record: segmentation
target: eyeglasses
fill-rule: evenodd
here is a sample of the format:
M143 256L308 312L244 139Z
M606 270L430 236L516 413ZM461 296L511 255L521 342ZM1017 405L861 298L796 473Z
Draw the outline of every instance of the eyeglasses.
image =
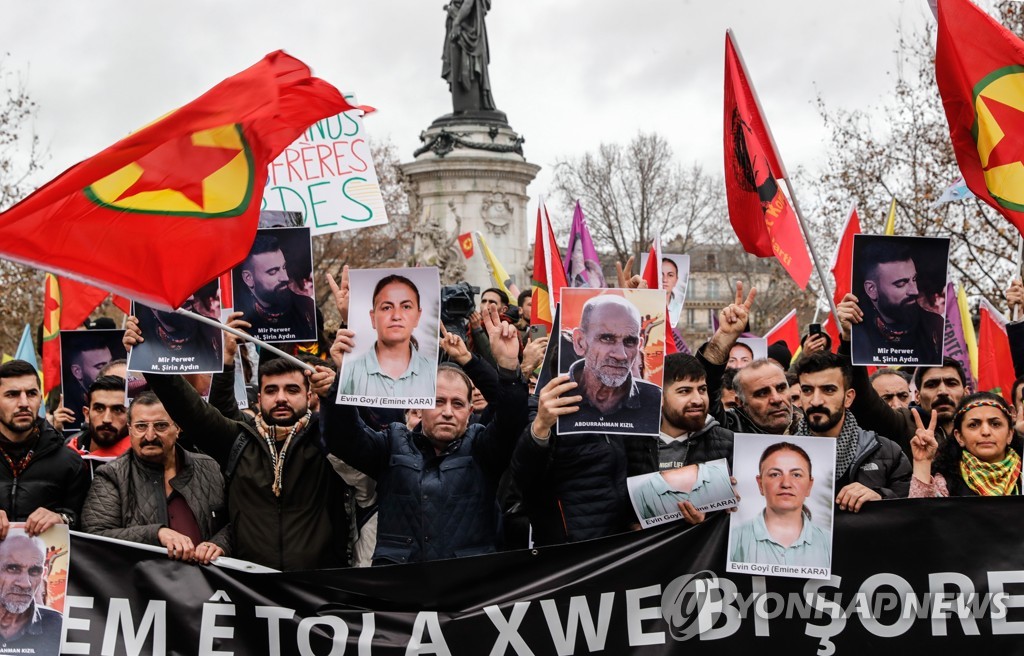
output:
M8 563L3 566L3 570L5 574L19 576L27 571L28 575L34 578L39 577L44 573L44 568L38 565L26 567L16 563Z
M173 425L173 422L163 421L156 421L154 422L137 422L130 424L130 428L135 434L142 435L148 433L151 426L159 436L167 433Z

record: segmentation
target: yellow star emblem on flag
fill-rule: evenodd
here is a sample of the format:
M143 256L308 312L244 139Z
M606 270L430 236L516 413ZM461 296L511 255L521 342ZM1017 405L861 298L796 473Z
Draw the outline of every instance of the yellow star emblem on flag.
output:
M1024 211L1024 66L1010 66L995 71L981 80L975 88L974 106L976 117L973 131L986 184L990 194L1000 205L1018 211Z
M232 124L172 138L155 147L137 160L102 178L85 189L86 196L99 205L123 211L153 214L165 214L203 218L236 216L244 212L252 195L254 182L253 156L239 126Z

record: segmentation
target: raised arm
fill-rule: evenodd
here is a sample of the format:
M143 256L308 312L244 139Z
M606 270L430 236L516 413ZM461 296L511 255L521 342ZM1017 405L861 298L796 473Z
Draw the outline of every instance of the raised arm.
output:
M718 421L724 423L725 409L721 403L722 378L724 374L730 351L737 341L747 325L756 294L756 288L752 288L745 298L742 281L737 281L734 302L719 311L719 326L710 340L698 349L696 357L705 369L710 404L709 413Z
M914 435L916 428L909 413L893 409L880 397L871 384L865 367L851 365L855 397L850 409L861 427L875 432L896 442L906 453L910 453L910 440ZM840 324L841 340L837 355L851 363L850 336L851 325L863 321L863 312L859 307L857 298L852 294L847 294L837 307Z
M325 397L321 399L320 422L321 433L330 453L339 458L349 465L375 479L380 475L389 464L389 456L390 452L385 434L374 430L367 426L360 416L357 406L335 404L338 387L339 375ZM354 331L347 329L340 329L330 351L339 372L342 368L344 355L350 352L354 345Z
M214 374L212 380L209 398L209 403L226 417L236 421L245 421L245 416L239 408L235 393L235 362L238 349L237 337L228 332L224 332L224 368L222 373ZM235 312L228 316L226 325L241 330L251 327L249 323L241 319L242 312Z
M216 460L222 468L227 466L231 446L240 429L239 423L225 417L216 409L206 403L194 388L178 375L165 375L144 373L144 376L151 389L161 401L170 416L194 444ZM124 343L127 350L144 340L135 317L129 317L126 324Z
M476 442L474 455L497 477L508 468L517 439L528 422L527 387L521 376L518 358L519 348L518 333L514 326L500 320L497 310L493 307L482 317L497 365L497 370L475 358L464 365L464 370L487 400L494 413L494 417Z

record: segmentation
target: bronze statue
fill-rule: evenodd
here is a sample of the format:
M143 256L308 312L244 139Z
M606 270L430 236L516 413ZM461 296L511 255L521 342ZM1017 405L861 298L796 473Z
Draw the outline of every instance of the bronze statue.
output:
M496 109L491 90L488 72L489 48L485 21L485 17L491 6L491 0L451 0L444 8L447 14L445 40L442 58L442 77L448 81L453 103L453 113L458 114L467 112L492 111Z

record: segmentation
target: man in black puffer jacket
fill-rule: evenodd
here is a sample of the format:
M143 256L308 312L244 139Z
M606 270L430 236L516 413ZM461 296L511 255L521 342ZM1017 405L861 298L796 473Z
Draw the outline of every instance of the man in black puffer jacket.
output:
M89 473L80 455L64 446L64 439L50 424L38 417L42 397L39 378L34 366L20 360L12 360L0 366L0 480L0 540L6 536L10 522L25 522L26 531L34 536L61 522L76 529L80 510L89 486Z
M707 413L710 405L705 370L697 358L689 354L676 353L665 356L661 429L659 438L634 438L634 450L643 449L645 465L640 470L644 473L677 468L726 458L731 472L733 457L734 432L720 425L718 421ZM681 504L684 520L692 524L699 523L705 519L705 513L698 510L688 501Z
M799 359L794 368L799 377L804 414L795 433L836 439L836 505L844 510L859 511L865 502L889 498L900 498L908 495L912 469L911 463L899 446L891 440L860 428L850 408L856 394L852 386L852 370L841 357L828 351L819 351Z

